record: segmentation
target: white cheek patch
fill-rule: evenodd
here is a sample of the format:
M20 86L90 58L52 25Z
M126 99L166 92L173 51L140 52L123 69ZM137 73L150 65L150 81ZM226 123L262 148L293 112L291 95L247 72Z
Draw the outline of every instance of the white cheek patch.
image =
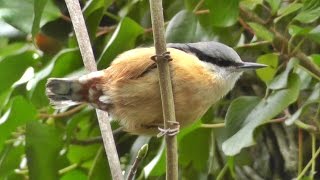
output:
M104 72L102 71L94 71L96 72L92 72L86 75L84 75L79 78L79 82L81 83L85 83L89 80L91 79L103 77L104 76Z
M99 101L105 104L111 104L112 102L110 97L106 95L103 95L99 97Z

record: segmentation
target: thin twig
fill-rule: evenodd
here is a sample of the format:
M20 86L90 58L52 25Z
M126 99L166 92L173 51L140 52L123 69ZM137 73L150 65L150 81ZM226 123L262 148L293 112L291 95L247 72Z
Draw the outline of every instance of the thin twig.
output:
M153 28L154 43L156 50L156 54L161 58L157 58L157 62L159 81L163 112L164 122L164 128L166 129L170 128L170 122L175 122L176 120L175 115L174 104L171 79L168 60L160 56L166 52L166 42L164 36L164 24L163 15L162 0L150 0L150 6L152 26ZM172 136L166 135L165 137L167 149L166 163L166 168L167 172L166 177L167 180L178 180L178 163L177 144L177 140L176 136Z
M204 0L200 0L197 4L193 10L193 13L196 13L200 8L203 4L204 2Z
M202 10L199 10L193 13L197 15L208 14L210 13L210 10L206 9Z
M73 139L71 140L71 144L80 145L85 146L95 144L99 144L103 142L103 140L101 136L96 136L98 137L90 137L92 138L82 140L78 139ZM113 136L116 136L122 132L123 132L123 127L119 127L121 128L118 128L114 130L113 131Z
M298 49L294 52L289 54L288 52L284 52L280 49L278 51L290 57L296 57L299 59L300 63L301 67L302 66L309 71L319 78L320 78L320 68L305 54L300 50ZM241 16L243 16L257 23L264 25L266 24L266 22L255 14L251 12L240 7L240 12ZM285 47L292 46L292 44L289 44L289 42L287 38L283 35L275 30L274 28L270 27L269 30L274 33L275 37L276 38L280 41L282 46Z
M134 180L132 179L136 176L135 175L140 163L145 157L148 151L148 144L144 144L140 149L138 152L136 157L134 161L132 166L129 171L126 180Z
M301 179L305 174L308 169L309 169L312 164L312 162L316 160L316 159L320 153L320 147L319 147L308 163L304 168L300 174L298 175L297 180Z
M81 53L85 67L88 71L92 72L97 70L97 68L92 49L88 33L86 27L84 19L79 2L75 0L65 0L72 22ZM111 174L113 179L119 180L123 179L122 171L121 170L120 163L113 136L112 133L112 129L110 123L108 119L108 114L100 110L96 110L98 120L101 133L103 140L104 146L108 160L110 169L111 169Z
M79 165L80 164L76 163L74 164L73 164L64 168L60 170L59 169L59 173L58 171L59 175L61 175L67 172L72 171L72 170L77 168Z
M203 128L221 128L225 127L225 123L217 123L215 124L201 124L200 127Z
M76 113L86 106L86 104L82 104L80 105L75 107L67 111L61 113L55 114L51 114L41 113L37 116L40 118L59 118L66 117L72 115Z

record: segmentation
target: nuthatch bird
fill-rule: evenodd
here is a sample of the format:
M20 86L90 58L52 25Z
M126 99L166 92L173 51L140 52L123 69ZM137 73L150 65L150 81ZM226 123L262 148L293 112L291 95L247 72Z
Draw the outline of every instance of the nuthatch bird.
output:
M151 58L155 53L155 47L150 47L146 48L138 48L124 52L115 59L108 68L75 78L50 78L47 83L46 92L51 102L56 108L60 108L85 102L90 104L94 107L108 112L111 118L118 121L123 126L125 131L135 134L146 134L153 135L158 133L158 127L163 127L163 118L158 76L156 64ZM172 59L169 63L171 73L174 99L176 118L181 127L189 125L202 116L208 109L211 106L228 93L234 86L236 82L244 71L267 67L261 64L248 62L243 62L237 53L231 48L223 44L216 42L199 42L197 43L176 43L168 44L168 50Z

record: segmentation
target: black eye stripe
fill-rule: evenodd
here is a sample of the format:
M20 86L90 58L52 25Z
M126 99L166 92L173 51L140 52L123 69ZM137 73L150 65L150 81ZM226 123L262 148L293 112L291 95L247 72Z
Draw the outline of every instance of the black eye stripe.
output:
M193 53L196 56L201 60L207 62L217 65L221 67L228 67L235 66L233 67L240 66L238 65L242 63L240 63L228 60L229 59L215 58L210 56L204 53L198 49L195 48L188 45L188 44L184 44L186 45L186 48L180 47L182 46L176 47L171 47L173 48L181 50L185 52Z

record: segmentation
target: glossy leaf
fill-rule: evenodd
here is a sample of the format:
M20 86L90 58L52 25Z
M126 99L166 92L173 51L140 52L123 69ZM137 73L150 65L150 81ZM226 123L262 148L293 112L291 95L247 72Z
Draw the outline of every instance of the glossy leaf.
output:
M241 0L240 2L240 6L245 7L251 10L253 10L257 6L263 3L263 0Z
M49 76L52 77L63 77L83 67L83 64L81 58L80 53L78 49L65 49L56 55L49 64L40 71L35 74L34 78L29 81L27 85L31 90L29 91L31 98L32 102L37 106L40 107L48 104L48 99L45 95L45 87L46 81Z
M235 134L236 132L240 131L244 124L245 117L255 108L260 101L261 99L257 97L253 96L244 96L236 99L231 103L228 110L225 118L226 124L226 133L228 138L229 138Z
M276 18L275 18L274 22L276 23L281 19L286 16L292 13L297 11L303 7L303 4L299 3L293 3L291 4L287 5L289 6L285 6L279 9L278 13L278 17Z
M98 69L106 68L113 59L122 52L129 49L133 48L135 44L136 38L144 32L144 29L138 24L129 18L124 18L119 24L112 36L109 40L99 59L98 64Z
M74 170L69 172L68 172L61 177L61 180L76 180L74 179L81 180L87 180L87 177L85 173L79 170Z
M63 143L61 131L52 126L49 126L36 121L37 122L32 122L27 124L26 131L26 153L29 173L30 179L58 179L58 157Z
M1 84L0 89L0 93L12 86L12 84L21 78L27 68L34 65L36 61L34 57L35 52L31 51L27 51L14 55L5 57L4 59L0 60L0 80Z
M263 26L257 23L252 22L247 24L252 28L254 32L257 37L263 40L270 41L272 41L274 36L270 31Z
M197 25L197 21L196 16L192 12L184 10L182 10L173 17L170 21L166 29L165 37L166 37L167 42L172 43L183 43L192 42L194 41ZM181 34L185 34L182 37Z
M207 166L208 159L209 155L209 149L210 133L210 129L198 129L190 133L188 133L184 138L183 137L179 143L179 150L180 148L179 157L179 163L183 165L184 167L189 166L193 166L196 170L200 171L204 171Z
M281 4L281 1L283 0L266 0L266 2L270 5L271 9L271 14L276 14Z
M6 178L10 175L15 173L14 170L18 168L21 161L23 157L24 151L24 147L21 145L18 146L8 145L2 151L0 155L0 160L1 158L0 165L0 177L2 178Z
M289 28L289 32L291 36L304 35L308 34L312 29L307 27L302 27L295 25L290 25Z
M271 81L276 73L276 72L278 65L278 56L279 55L271 53L273 54L266 54L259 57L258 56L257 63L265 64L269 66L268 67L261 69L256 70L256 72L259 78L267 84L267 83Z
M265 121L270 119L274 117L281 112L285 108L296 100L299 94L299 86L300 82L298 77L294 74L290 75L288 85L286 89L275 91L268 97L266 99L262 99L249 113L243 116L238 116L239 121L243 122L240 129L237 132L231 131L232 136L225 141L222 145L222 150L226 155L231 156L238 154L242 149L251 145L254 143L253 133L256 128ZM231 107L240 110L240 111L227 112L230 114L234 114L235 115L241 113L243 106L240 108L236 106L244 103L235 103L236 107ZM226 131L230 131L232 126L227 125ZM251 101L255 104L257 102Z
M288 125L292 125L299 117L307 108L310 105L316 103L320 103L320 85L319 83L314 86L314 89L312 93L304 103L292 116L287 119L286 118L285 124Z
M34 1L33 4L34 17L32 27L32 35L35 36L38 32L40 28L40 26L49 21L59 18L60 14L60 12L58 8L53 4L51 0L32 0Z
M285 88L287 87L288 79L290 73L293 68L298 62L296 59L291 59L287 65L286 69L282 73L277 76L268 84L268 88L276 90L276 89L280 89Z
M10 108L4 113L0 119L0 130L1 134L0 139L0 150L1 150L4 144L5 140L9 137L12 132L16 130L17 127L23 125L28 122L34 121L36 118L36 110L31 103L27 101L27 100L20 96L19 96L12 99L11 102Z
M221 27L228 27L236 23L238 17L239 9L239 0L226 1L224 0L205 0L203 7L203 9L207 9L210 11L208 15L210 21L209 21L211 25Z
M234 0L227 3L226 4L224 0L205 0L203 5L202 8L204 9L208 9L210 13L206 14L197 15L200 19L201 24L205 26L223 27L227 27L231 26L237 22L238 15L239 11L239 0Z
M95 37L97 29L104 14L104 13L109 6L111 5L112 1L110 0L90 0L86 5L84 8L84 15L86 19L86 23L88 30L89 36L90 34L90 38L92 41Z
M320 43L320 25L317 26L309 32L308 37L312 40L318 43L319 45Z

